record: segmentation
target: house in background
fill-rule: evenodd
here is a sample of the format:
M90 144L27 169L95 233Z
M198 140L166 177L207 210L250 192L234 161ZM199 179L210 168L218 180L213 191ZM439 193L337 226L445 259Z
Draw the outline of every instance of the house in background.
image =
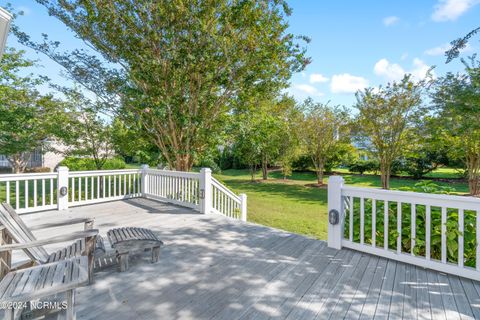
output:
M33 168L43 167L48 168L53 171L57 168L59 164L64 158L64 154L43 150L42 148L38 148L33 152L32 152L26 168L30 169ZM12 167L10 163L7 159L5 155L0 155L0 170L4 172Z

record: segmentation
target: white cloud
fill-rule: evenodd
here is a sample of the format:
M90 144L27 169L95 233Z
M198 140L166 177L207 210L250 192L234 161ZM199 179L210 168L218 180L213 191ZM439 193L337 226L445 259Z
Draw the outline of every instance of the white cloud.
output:
M321 74L318 74L314 73L310 75L310 83L324 83L329 81L329 79Z
M375 64L374 69L374 73L379 76L383 76L389 80L400 80L406 72L404 70L399 64L391 63L386 59L385 58L380 60Z
M396 16L388 16L383 19L383 24L388 27L396 24L400 21L400 18Z
M332 76L331 85L331 89L332 93L354 93L367 87L368 87L368 80L362 77L356 76L351 75L347 73L340 74Z
M418 58L413 59L413 69L408 72L412 74L412 75L414 79L420 80L425 78L431 67ZM432 75L434 74L432 69Z
M323 93L319 92L318 89L310 85L306 84L296 84L295 86L294 84L294 88L308 95L315 96L323 96Z
M451 45L447 43L448 44L443 44L443 45L428 49L424 51L424 54L431 56L437 56L444 55L446 51L450 49L451 47ZM466 52L471 50L471 48L469 44L467 43L466 47L460 50L462 52Z
M402 79L405 74L411 74L414 79L419 80L424 79L427 73L431 68L421 60L417 58L414 58L413 63L413 67L409 70L405 70L403 67L396 63L390 63L387 59L383 58L376 63L374 67L374 73L379 76L384 77L389 81L398 81Z
M439 0L437 4L434 7L434 11L431 16L432 20L437 22L454 21L474 6L480 3L480 0Z

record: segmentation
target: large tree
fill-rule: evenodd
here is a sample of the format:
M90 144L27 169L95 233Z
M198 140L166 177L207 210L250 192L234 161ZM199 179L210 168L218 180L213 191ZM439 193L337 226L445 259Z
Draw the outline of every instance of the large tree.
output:
M402 155L410 141L409 137L414 133L413 129L417 121L421 120L424 110L422 107L422 93L425 83L424 81L416 82L412 81L411 77L407 75L400 81L391 83L377 89L369 88L356 94L357 102L355 106L359 112L357 118L358 132L366 147L368 147L378 160L380 164L381 180L382 188L388 189L393 161Z
M233 127L234 125L233 144L234 150L237 156L250 167L253 181L256 169L259 163L262 170L262 176L263 180L268 180L268 166L278 161L288 147L286 144L288 139L293 139L287 135L292 134L291 130L293 129L294 125L296 109L294 100L286 95L279 98L263 99L259 101L253 100L254 107L247 108L234 116Z
M28 73L28 69L33 66L34 62L24 58L24 52L10 49L3 56L0 66L0 154L6 155L15 173L22 172L28 164L32 152L36 149L43 148L47 141L53 128L59 122L54 119L61 110L59 102L54 100L52 96L40 94L36 88L39 84L44 84L45 80Z
M455 159L461 159L467 168L469 191L471 195L480 195L480 62L473 57L468 61L463 60L467 71L463 74L457 74L449 73L445 76L437 80L435 93L432 96L434 104L438 107L437 125L438 129L437 134L439 138L450 151L450 156Z
M49 10L49 14L58 18L97 53L93 55L81 50L65 53L58 51L59 43L45 39L45 43L35 43L15 27L13 29L21 42L44 53L65 67L71 77L96 94L106 106L116 109L120 105L137 117L153 143L159 148L170 167L180 170L190 170L196 157L209 147L223 127L222 118L236 106L235 102L253 92L276 92L286 86L293 72L302 70L309 61L305 56L305 50L297 41L295 36L287 32L286 16L290 15L290 9L284 0L273 0L134 1L126 0L72 0L58 1L36 0Z
M349 121L348 113L343 109L337 106L333 107L320 103L315 103L310 99L305 101L304 106L305 117L301 126L301 135L306 153L311 159L315 169L317 177L317 181L319 185L323 184L324 171L328 162L340 156L348 149L350 137Z

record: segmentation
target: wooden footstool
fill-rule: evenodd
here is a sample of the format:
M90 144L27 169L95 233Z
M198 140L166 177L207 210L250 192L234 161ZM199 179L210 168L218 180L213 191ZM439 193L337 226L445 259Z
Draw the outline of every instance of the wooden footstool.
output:
M124 228L118 228L109 230L107 233L108 238L112 248L116 250L118 266L119 271L122 272L128 270L129 265L128 264L129 252L141 251L142 250L151 249L151 262L154 263L159 260L160 248L163 244L163 243L151 230L143 228L126 227Z

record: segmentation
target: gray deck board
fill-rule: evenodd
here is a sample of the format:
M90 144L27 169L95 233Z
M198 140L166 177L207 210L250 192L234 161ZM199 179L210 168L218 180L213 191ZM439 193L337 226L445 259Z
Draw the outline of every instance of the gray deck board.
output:
M365 304L362 306L357 306L358 309L362 308L361 309L360 319L371 319L375 316L376 306L380 297L380 294L383 283L385 277L384 277L386 270L388 260L384 259L380 259L377 265L374 276L369 289L366 295Z
M392 300L395 275L397 264L396 262L389 260L387 264L386 271L384 275L384 279L380 293L380 295L375 313L375 319L388 319Z
M150 264L148 254L139 253L131 258L129 271L117 273L114 265L96 272L94 285L77 290L76 305L77 319L298 319L369 319L373 318L436 319L467 319L480 318L480 283L345 249L339 251L327 247L325 242L254 224L236 221L215 215L201 215L190 210L144 199L133 199L72 208L64 212L52 211L21 215L27 225L32 226L72 218L95 217L95 226L104 237L109 229L120 227L149 227L165 244L161 250L159 263ZM33 231L38 238L81 230L82 225ZM20 262L26 258L20 251L13 255L14 262ZM48 252L61 248L64 244L47 245ZM113 253L107 242L106 247L109 254Z
M438 320L442 319L447 320L444 308L443 301L441 293L441 288L442 284L438 280L438 274L430 270L427 270L427 275L429 292L430 304L431 311L433 319Z
M401 263L397 263L397 268L395 274L394 285L392 293L392 297L390 305L389 318L394 319L401 319L403 316L404 290L405 292L405 279L406 273L405 264Z
M404 295L403 310L403 317L407 319L417 319L417 302L416 304L417 296L417 290L413 289L413 284L416 283L416 270L415 266L411 265L406 265L405 279L406 283Z

